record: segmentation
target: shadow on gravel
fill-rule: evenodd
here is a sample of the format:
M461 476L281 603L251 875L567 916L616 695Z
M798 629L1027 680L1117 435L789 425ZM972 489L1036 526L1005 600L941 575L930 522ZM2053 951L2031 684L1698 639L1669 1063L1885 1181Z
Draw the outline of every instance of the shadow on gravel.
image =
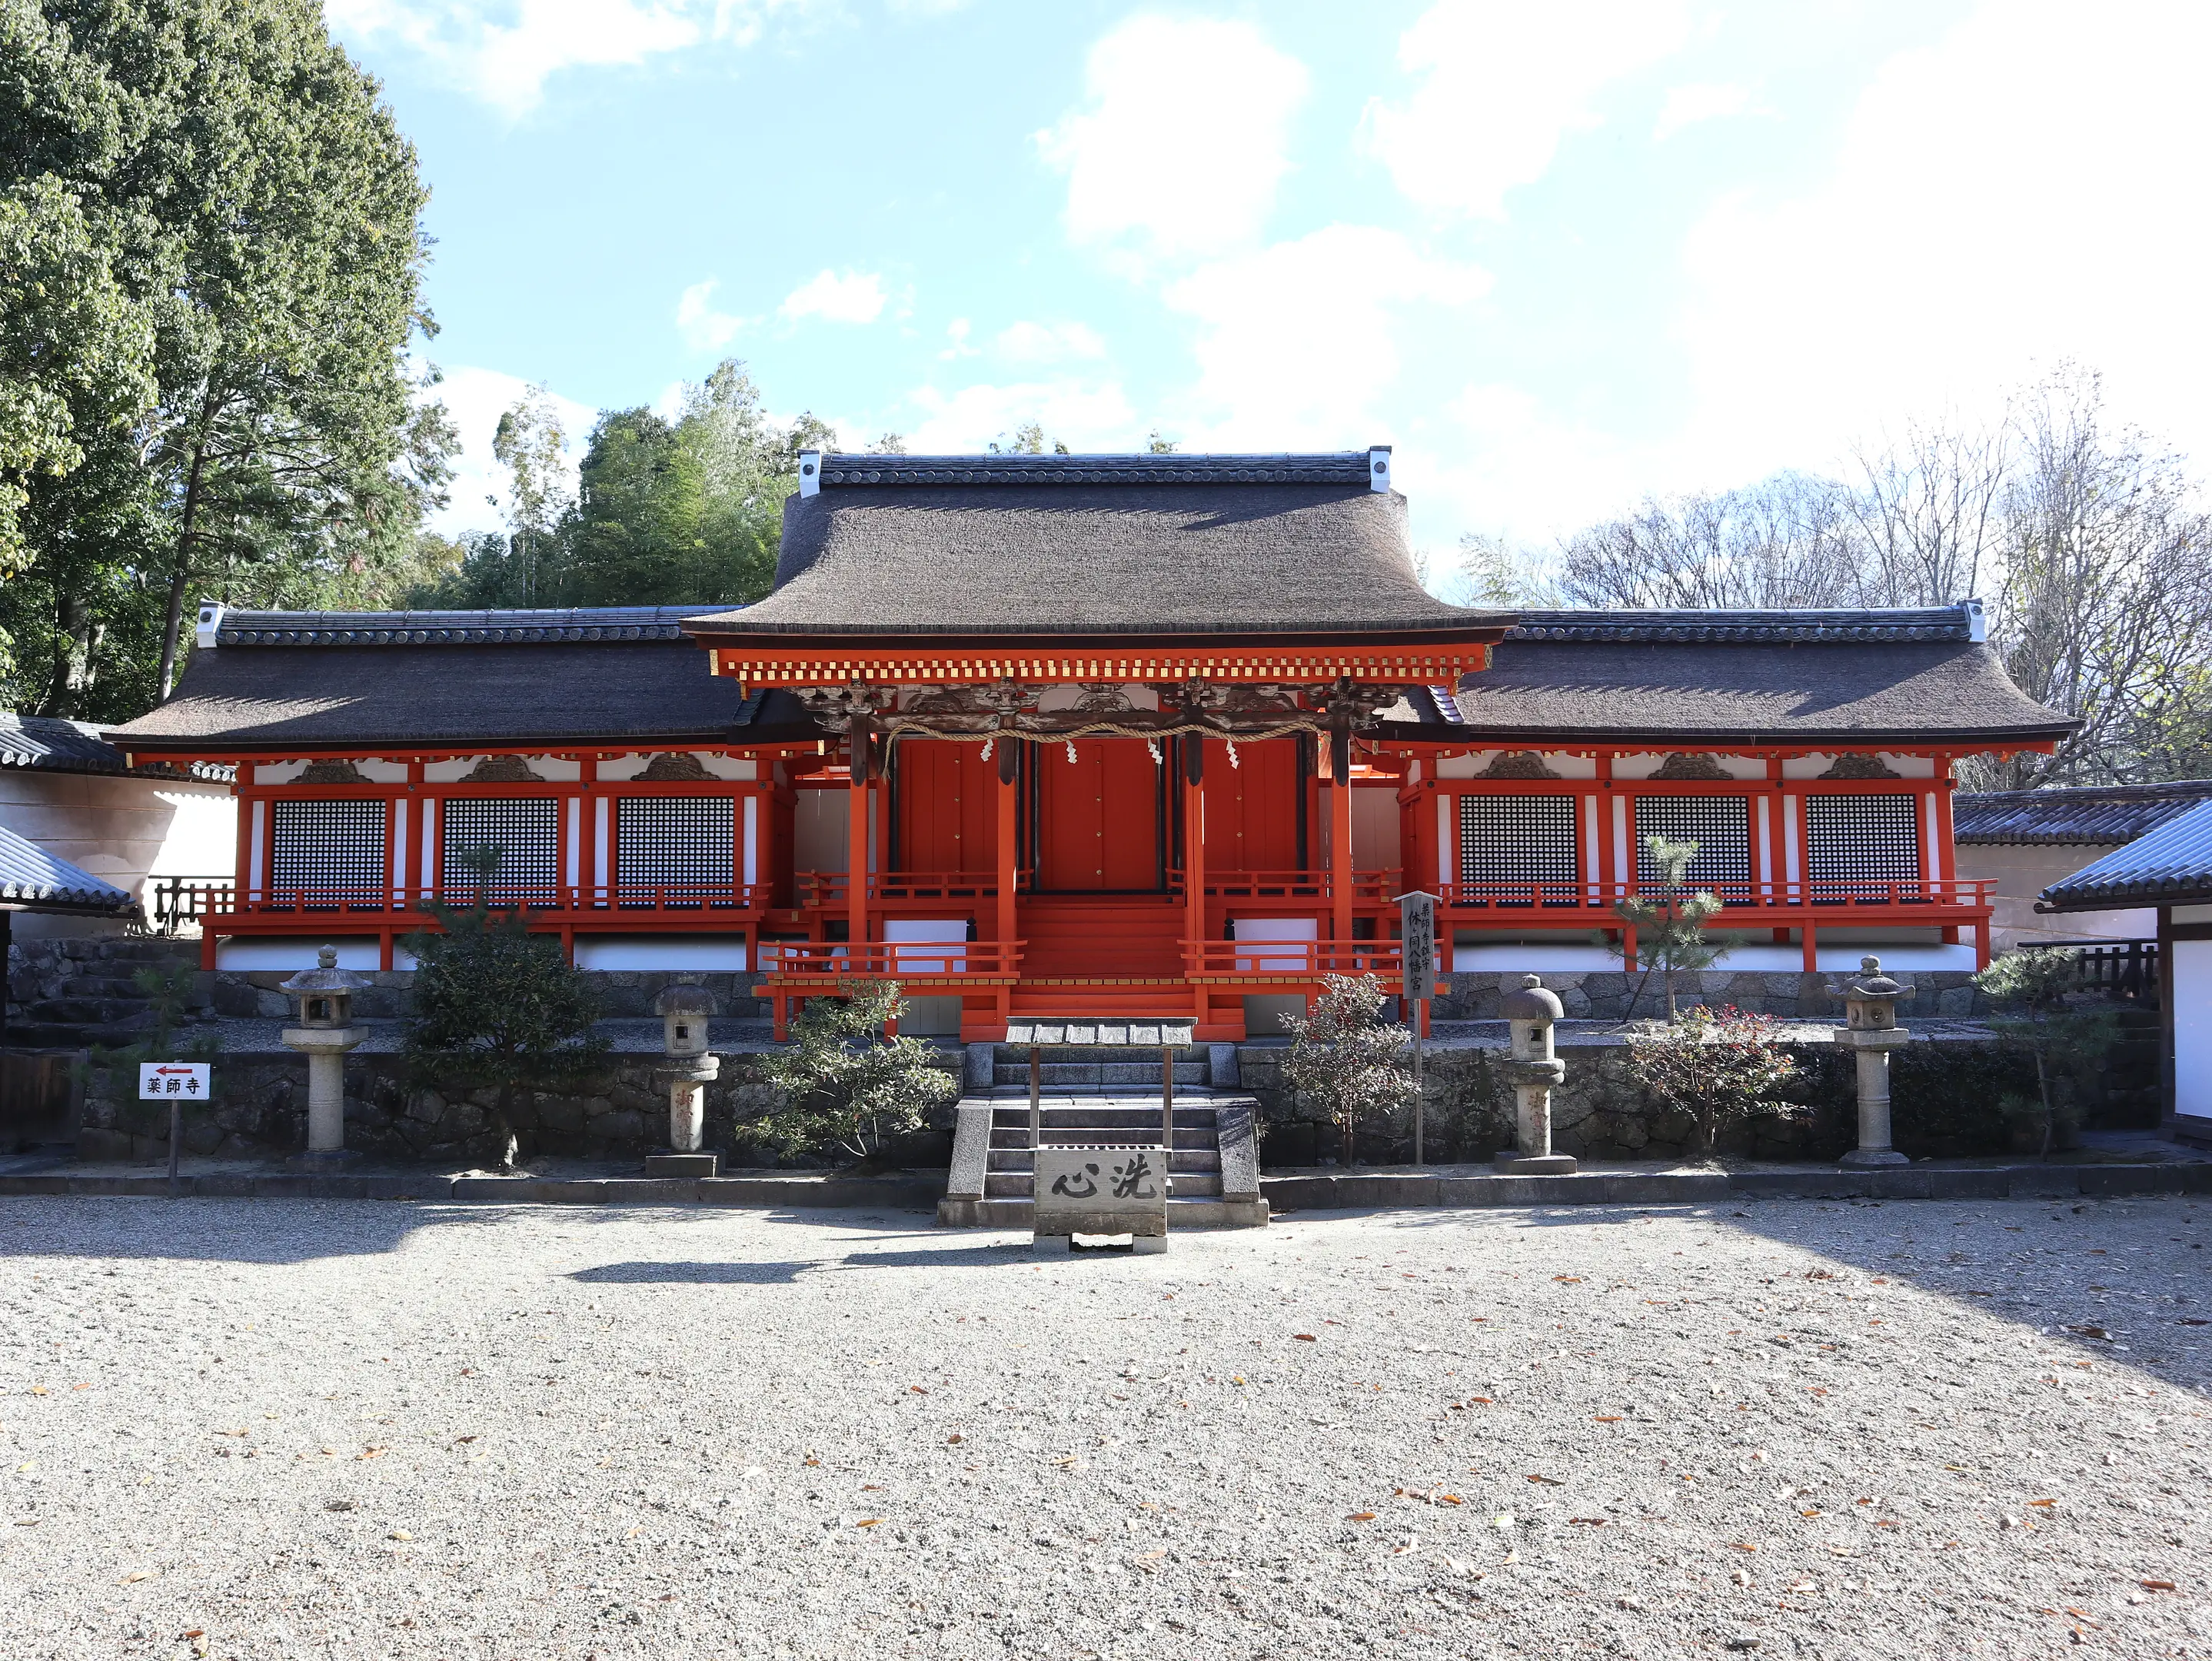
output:
M2212 1299L2206 1288L2208 1252L2212 1252L2212 1205L2192 1196L2148 1196L2122 1199L2045 1198L1957 1202L1838 1200L1825 1202L1773 1201L1704 1209L1702 1216L1894 1283L1908 1284L1988 1316L2045 1331L2085 1358L2142 1370L2181 1388L2199 1391L2212 1384Z
M301 1263L329 1257L372 1256L392 1251L421 1229L464 1219L409 1202L257 1199L23 1196L0 1202L0 1258L84 1256L122 1259L219 1262L273 1266Z
M913 1250L853 1252L842 1257L794 1262L624 1262L575 1271L568 1278L578 1281L599 1284L789 1284L805 1275L906 1268L953 1269L1000 1265L1030 1256L1026 1244L957 1245L937 1250Z

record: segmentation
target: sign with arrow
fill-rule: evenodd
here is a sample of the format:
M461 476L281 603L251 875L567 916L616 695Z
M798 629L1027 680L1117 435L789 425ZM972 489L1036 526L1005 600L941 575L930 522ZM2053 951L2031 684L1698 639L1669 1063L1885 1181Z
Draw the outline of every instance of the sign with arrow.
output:
M209 1099L210 1086L210 1064L205 1062L152 1062L140 1063L139 1097L140 1100L168 1099L184 1101Z

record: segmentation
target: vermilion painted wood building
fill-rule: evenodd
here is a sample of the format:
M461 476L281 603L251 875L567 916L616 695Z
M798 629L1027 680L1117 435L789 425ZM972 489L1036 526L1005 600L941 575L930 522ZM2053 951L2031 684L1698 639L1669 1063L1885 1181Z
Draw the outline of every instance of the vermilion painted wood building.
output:
M1696 877L1729 902L1718 926L1747 935L1731 967L1827 968L1876 945L1888 962L1971 967L1987 958L1988 885L1956 877L1948 816L1958 757L2047 748L2069 724L2019 692L1983 640L1979 611L1483 612L1443 605L1416 579L1387 450L1323 456L808 457L787 513L776 591L746 609L367 614L207 612L176 696L112 736L137 757L234 764L241 806L235 890L204 917L210 964L276 965L332 937L364 965L391 966L422 895L454 891L457 849L501 846L497 888L591 967L751 970L777 1010L854 976L896 976L917 999L917 1026L989 1039L1014 1015L1189 1016L1218 1040L1266 1026L1329 971L1396 974L1395 897L1417 886L1439 895L1461 970L1603 965L1614 901L1650 877L1641 839L1662 833L1700 843Z

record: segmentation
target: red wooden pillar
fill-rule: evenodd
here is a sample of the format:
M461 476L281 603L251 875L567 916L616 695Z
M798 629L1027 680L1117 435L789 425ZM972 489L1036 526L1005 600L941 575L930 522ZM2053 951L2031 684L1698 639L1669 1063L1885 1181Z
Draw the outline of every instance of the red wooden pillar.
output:
M1779 755L1769 757L1767 764L1770 789L1768 798L1767 845L1764 853L1769 878L1765 897L1768 905L1778 908L1785 903L1787 879L1786 835L1784 820L1784 763ZM1771 939L1776 943L1787 943L1787 928L1770 929Z
M1012 1019L1012 977L1017 970L1012 952L1018 934L1018 769L1001 763L996 796L996 934L999 940L999 973L1010 978L1000 985L996 1002L1000 1022ZM1007 747L1011 757L1014 738L1002 733L997 742Z
M598 850L598 756L587 754L580 759L578 810L580 817L578 842L577 903L579 909L592 905L597 881Z
M1206 897L1204 756L1205 739L1188 733L1179 742L1184 755L1184 878L1186 891L1186 972L1202 972L1208 935ZM1194 1019L1205 1023L1210 1013L1207 992L1203 983L1195 983L1193 991Z
M863 771L864 764L856 755L851 782L848 811L848 954L855 969L860 968L868 940L867 910L870 885L869 852L873 792Z
M1352 939L1353 874L1352 851L1352 802L1347 767L1341 769L1332 780L1330 803L1331 825L1331 890L1334 938L1343 946Z

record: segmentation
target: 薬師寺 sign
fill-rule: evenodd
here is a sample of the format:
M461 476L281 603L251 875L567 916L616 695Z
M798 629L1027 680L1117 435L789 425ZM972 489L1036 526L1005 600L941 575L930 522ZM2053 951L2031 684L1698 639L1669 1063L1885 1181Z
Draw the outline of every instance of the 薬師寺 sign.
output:
M204 1100L210 1096L211 1064L204 1062L151 1062L140 1064L139 1098L144 1100L158 1099Z

